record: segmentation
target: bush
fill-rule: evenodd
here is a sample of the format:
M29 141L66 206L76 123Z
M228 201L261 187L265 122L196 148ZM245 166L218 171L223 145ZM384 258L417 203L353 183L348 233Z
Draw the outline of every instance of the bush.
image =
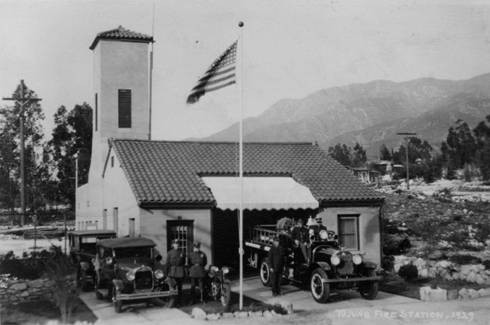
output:
M78 304L78 297L79 291L75 283L76 273L77 268L69 257L61 252L61 249L55 248L51 257L46 262L46 274L49 279L53 281L53 285L52 290L54 301L60 312L63 324L67 323L71 316L72 312Z
M479 264L483 261L479 258L471 255L465 254L458 254L449 257L449 261L453 262L453 263L461 265L468 264Z
M394 256L390 255L385 255L387 256L383 256L381 263L382 267L385 271L389 272L394 270Z
M9 274L14 277L21 279L35 279L39 278L44 274L46 269L45 264L46 259L53 255L53 252L49 252L45 250L38 253L33 252L29 255L25 253L22 258L17 258L12 252L8 252L3 258L0 262L0 272L3 274Z
M484 260L482 263L485 267L486 270L490 270L490 260Z
M411 264L407 264L409 265L405 265L401 266L398 272L398 275L404 279L405 281L410 282L416 280L418 277L418 270L416 266Z

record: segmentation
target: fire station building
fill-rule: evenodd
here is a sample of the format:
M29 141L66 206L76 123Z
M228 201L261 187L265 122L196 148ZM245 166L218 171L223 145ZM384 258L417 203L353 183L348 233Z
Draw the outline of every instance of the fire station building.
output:
M161 252L166 252L172 239L178 239L186 250L194 241L200 241L202 250L207 254L210 262L218 265L231 264L238 258L238 208L240 200L240 185L238 177L238 144L231 142L166 141L150 140L150 64L149 51L152 37L120 28L98 34L90 47L94 56L94 110L92 155L88 183L78 188L76 194L76 229L114 229L119 236L143 236L153 239ZM383 198L328 155L317 145L310 143L244 143L244 238L253 226L259 224L272 224L282 217L303 218L319 215L328 229L336 232L342 245L347 248L365 252L368 259L379 264L381 258L380 229L380 214Z

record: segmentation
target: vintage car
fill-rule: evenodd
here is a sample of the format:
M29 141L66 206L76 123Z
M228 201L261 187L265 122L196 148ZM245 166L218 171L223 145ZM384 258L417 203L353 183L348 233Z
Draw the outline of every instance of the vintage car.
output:
M106 297L113 301L116 312L121 312L123 304L128 304L132 302L144 302L149 303L162 304L161 298L169 298L169 304L172 304L177 291L165 274L165 268L156 259L155 243L150 239L142 237L122 237L122 238L102 240L97 242L97 252L94 264L96 269L96 282L95 287L96 297L99 299Z
M93 263L96 253L96 244L97 240L112 238L116 238L116 234L114 231L104 230L80 230L76 231L68 232L69 249L72 260L77 266L77 285L83 290L90 290L94 288L95 280L95 271Z
M315 301L323 303L328 301L331 290L351 289L357 288L364 299L374 299L378 292L378 281L382 278L376 274L377 267L375 263L365 260L363 253L350 251L339 246L335 233L322 230L319 237L307 244L308 259L304 259L300 247L295 248L287 234L276 230L273 226L258 226L253 229L252 238L244 243L249 251L249 265L258 268L262 285L269 286L271 281L270 272L270 266L266 258L272 244L273 238L286 238L285 242L291 243L288 249L287 260L283 275L283 280L302 286L308 286Z

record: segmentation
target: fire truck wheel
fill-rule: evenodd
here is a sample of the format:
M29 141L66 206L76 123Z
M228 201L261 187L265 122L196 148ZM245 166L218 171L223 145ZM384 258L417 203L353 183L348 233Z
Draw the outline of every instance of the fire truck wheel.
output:
M311 293L316 302L323 303L327 302L329 296L330 288L329 283L322 281L328 279L327 275L323 269L317 267L312 273L310 280L310 287Z
M259 273L261 281L264 286L270 286L271 284L271 275L270 266L265 259L260 263Z

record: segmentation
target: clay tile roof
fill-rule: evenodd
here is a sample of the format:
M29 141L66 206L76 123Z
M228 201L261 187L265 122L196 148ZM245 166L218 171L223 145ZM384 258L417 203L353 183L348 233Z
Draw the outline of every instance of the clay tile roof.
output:
M106 39L119 40L123 41L144 42L146 43L154 41L152 36L147 35L129 30L119 26L118 28L98 33L96 37L90 46L90 49L93 50L96 46L99 40Z
M224 175L238 175L238 143L226 142L159 141L113 139L111 142L119 161L140 206L144 207L183 206L193 205L211 207L216 205L213 195L201 179L201 176ZM379 203L384 199L381 195L365 185L347 169L331 158L316 145L309 143L244 143L244 176L251 175L269 176L289 175L297 182L308 187L321 206L330 203L349 203L353 201Z

